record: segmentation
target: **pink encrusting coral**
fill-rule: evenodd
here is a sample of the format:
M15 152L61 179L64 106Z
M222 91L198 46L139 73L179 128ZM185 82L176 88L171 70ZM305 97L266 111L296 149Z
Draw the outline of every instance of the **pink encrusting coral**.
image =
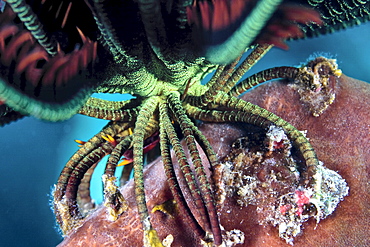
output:
M279 130L273 127L267 132L242 124L202 124L200 128L210 141L221 160L220 167L216 167L213 175L218 186L217 194L220 222L224 230L223 235L225 246L288 246L294 242L294 246L370 246L370 155L368 151L370 147L370 85L342 75L336 82L329 84L335 92L335 99L318 117L314 117L307 106L300 102L300 97L295 88L285 84L273 82L262 86L244 95L244 99L259 105L289 121L300 130L307 131L307 135L324 165L320 164L312 178L306 176L303 164L296 166L295 161L299 162L300 158ZM67 236L60 246L142 246L142 232L134 198L133 181L123 187L122 192L128 203L128 209L114 222L108 221L106 210L102 207L86 218L84 224ZM145 174L145 185L149 211L153 209L151 220L161 239L165 238L175 246L202 246L201 242L192 233L177 210L167 184L161 161L158 160L149 166ZM238 182L241 187L232 187ZM234 169L242 169L236 174ZM227 169L233 173L226 173ZM243 166L244 162L250 162Z
M298 211L297 209L296 213L298 216L302 216L302 212L303 213L305 209L303 208L307 205L309 205L311 196L307 191L303 190L296 190L295 192L295 196L296 204L298 207Z

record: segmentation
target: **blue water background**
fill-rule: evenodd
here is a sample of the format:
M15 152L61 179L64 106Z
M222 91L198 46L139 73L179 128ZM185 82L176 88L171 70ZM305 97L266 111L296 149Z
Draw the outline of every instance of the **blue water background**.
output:
M83 116L76 116L67 121L56 123L49 123L29 117L6 126L0 129L0 247L45 247L56 246L62 239L56 229L55 221L49 205L51 188L56 181L62 168L68 159L78 148L73 139L87 140L95 134L105 125L106 121L98 120ZM370 23L365 25L323 37L301 41L295 41L289 42L290 50L286 51L275 48L264 57L248 74L252 74L261 70L275 66L290 65L297 65L305 61L311 55L315 53L328 53L337 59L340 67L346 75L359 79L370 82ZM101 190L100 174L95 176L94 191ZM96 192L96 200L101 202L101 192Z

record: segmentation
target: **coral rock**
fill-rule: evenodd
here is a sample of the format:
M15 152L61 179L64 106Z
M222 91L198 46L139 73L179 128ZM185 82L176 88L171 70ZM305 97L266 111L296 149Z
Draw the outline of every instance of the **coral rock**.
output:
M326 167L336 172L345 180L349 187L349 195L345 197L332 214L318 223L314 218L302 223L303 230L293 240L294 246L370 246L370 240L370 130L370 84L352 79L342 75L333 85L336 97L332 104L318 117L314 117L305 104L300 101L300 95L294 88L282 82L265 84L245 94L243 98L274 113L293 124L298 130L307 130L307 136L317 152L318 158L324 163ZM73 231L59 246L142 246L142 233L141 226L137 212L132 180L122 188L122 192L130 208L125 212L114 222L109 221L104 207L100 208L86 218L84 223L80 228ZM239 204L235 198L225 196L220 212L221 225L225 228L224 238L228 240L227 247L239 242L245 242L237 246L290 246L287 242L279 236L279 228L270 224L262 224L256 211L261 207L258 200L246 207ZM166 204L171 210L156 210L151 215L151 220L161 239L172 235L174 240L171 246L202 246L198 239L194 239L193 233L189 230L176 209L176 204L170 203L173 199L166 182L161 160L159 159L147 167L145 174L145 182L148 207L150 211L157 205ZM253 132L255 128L242 124L214 124L206 123L199 127L209 140L221 159L225 160L232 149L232 144L237 139ZM297 190L295 197L298 206L303 213L303 205L307 204L309 195ZM277 141L269 144L271 150L284 146L284 141ZM284 205L279 209L282 213L291 210L290 205Z

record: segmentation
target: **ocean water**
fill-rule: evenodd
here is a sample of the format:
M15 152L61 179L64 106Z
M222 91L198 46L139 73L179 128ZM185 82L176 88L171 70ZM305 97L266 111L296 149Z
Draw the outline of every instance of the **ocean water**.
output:
M51 123L28 117L6 126L0 129L0 247L45 247L56 246L62 239L56 227L54 217L49 205L51 189L56 181L63 166L69 158L78 148L73 139L87 140L95 134L105 125L107 121L94 119L83 116L75 116L71 119L63 122ZM319 38L289 42L290 49L286 51L275 48L266 55L248 74L252 74L261 70L275 66L290 65L297 65L305 61L311 54L326 54L337 59L340 67L346 75L359 79L370 82L370 23L364 25ZM100 175L96 175L94 183L95 199L101 202L101 183L99 179Z

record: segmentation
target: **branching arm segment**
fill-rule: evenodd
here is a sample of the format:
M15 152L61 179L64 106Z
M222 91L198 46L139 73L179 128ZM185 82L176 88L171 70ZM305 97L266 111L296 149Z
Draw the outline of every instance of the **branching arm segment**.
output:
M179 163L182 168L183 164L186 160L184 152L178 139L177 135L168 115L168 103L164 101L159 104L160 116L160 140L161 154L165 171L170 188L173 195L177 203L181 213L184 217L187 224L189 224L194 233L202 239L205 237L205 233L194 217L194 212L191 211L184 197L180 187L173 167L172 160L170 154L170 142L174 150Z

